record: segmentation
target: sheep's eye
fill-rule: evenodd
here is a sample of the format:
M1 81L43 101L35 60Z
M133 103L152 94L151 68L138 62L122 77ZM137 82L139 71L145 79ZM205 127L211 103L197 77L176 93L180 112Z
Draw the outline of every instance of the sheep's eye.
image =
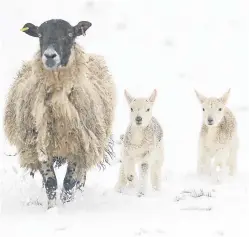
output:
M217 109L220 111L222 111L222 108Z
M68 35L69 37L73 37L73 33L69 33Z
M147 109L146 112L149 112L150 110L151 109Z
M205 111L204 107L202 110Z
M39 33L38 32L38 37L41 38L43 36Z
M133 108L131 108L131 112L133 112Z

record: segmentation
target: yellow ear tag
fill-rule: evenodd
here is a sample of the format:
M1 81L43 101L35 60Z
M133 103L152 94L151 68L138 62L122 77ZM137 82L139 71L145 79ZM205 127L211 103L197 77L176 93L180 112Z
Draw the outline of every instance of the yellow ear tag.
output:
M28 27L23 27L23 28L19 30L23 31L26 31L30 28Z

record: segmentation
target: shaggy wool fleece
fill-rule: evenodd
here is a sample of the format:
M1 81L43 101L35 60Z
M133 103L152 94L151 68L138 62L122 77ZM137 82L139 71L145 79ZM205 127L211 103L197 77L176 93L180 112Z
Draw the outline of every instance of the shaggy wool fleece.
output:
M21 166L35 170L39 168L38 156L42 153L46 155L50 161L57 157L61 157L70 162L77 162L78 166L88 169L102 162L106 153L110 155L109 144L114 116L114 111L116 103L115 85L110 74L103 58L99 56L85 53L77 43L73 47L69 62L65 68L61 68L57 71L49 71L45 69L41 60L40 52L37 52L34 59L28 62L24 63L15 80L9 92L6 106L4 122L5 132L10 143L17 147L20 157Z

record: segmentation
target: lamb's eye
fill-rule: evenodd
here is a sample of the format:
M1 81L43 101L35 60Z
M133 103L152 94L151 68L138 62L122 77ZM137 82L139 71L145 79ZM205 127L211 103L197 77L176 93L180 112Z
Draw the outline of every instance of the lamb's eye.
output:
M217 109L220 111L222 111L222 108Z
M131 112L133 112L133 108L131 108Z
M41 38L43 36L39 33L38 32L38 37Z
M73 33L69 33L68 35L69 37L73 37Z
M146 111L147 112L149 112L150 111L149 107Z
M204 107L202 110L205 111Z

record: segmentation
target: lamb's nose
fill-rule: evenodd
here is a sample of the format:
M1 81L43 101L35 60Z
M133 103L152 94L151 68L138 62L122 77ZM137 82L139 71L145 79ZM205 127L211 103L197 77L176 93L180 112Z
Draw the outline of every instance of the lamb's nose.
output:
M209 117L208 118L208 124L211 125L213 124L213 118Z
M136 118L136 122L142 122L142 117L141 116L137 116Z

